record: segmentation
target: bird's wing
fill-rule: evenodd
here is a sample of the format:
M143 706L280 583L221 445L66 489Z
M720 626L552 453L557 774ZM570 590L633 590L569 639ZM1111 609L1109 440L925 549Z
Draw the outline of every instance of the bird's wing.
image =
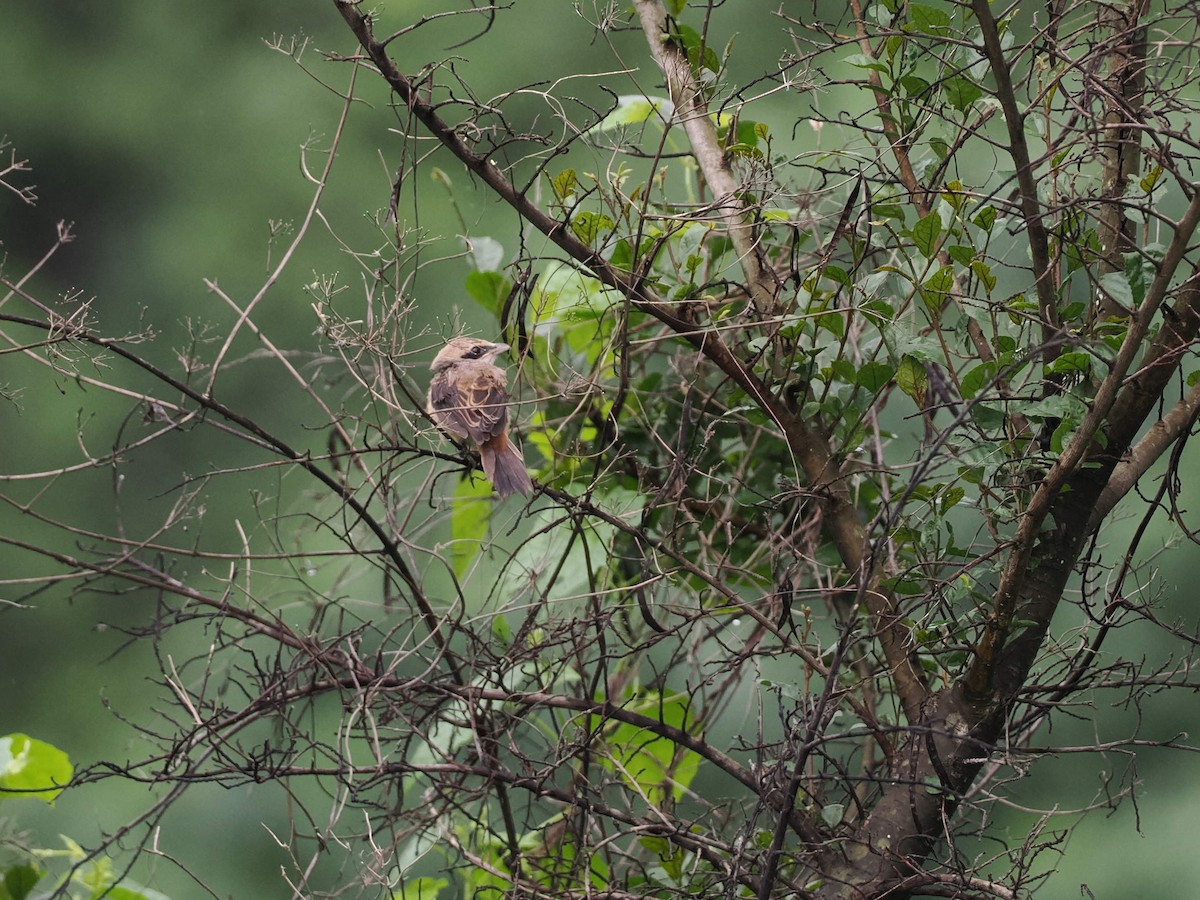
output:
M436 378L430 389L430 404L441 426L457 436L468 436L477 444L482 444L503 432L507 424L507 404L509 400L503 377L491 366L485 368L461 367L456 371L446 373L446 378Z

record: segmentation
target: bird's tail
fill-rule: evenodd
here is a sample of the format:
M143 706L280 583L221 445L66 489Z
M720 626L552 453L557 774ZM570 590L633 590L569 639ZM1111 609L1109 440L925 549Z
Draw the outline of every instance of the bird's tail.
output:
M503 498L513 493L530 494L532 490L532 482L525 465L521 451L508 437L506 433L502 433L479 447L484 473L491 482L499 497Z

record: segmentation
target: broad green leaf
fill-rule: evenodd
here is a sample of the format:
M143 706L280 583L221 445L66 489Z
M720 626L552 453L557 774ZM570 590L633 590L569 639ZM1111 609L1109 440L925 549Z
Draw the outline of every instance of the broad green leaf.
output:
M1162 174L1163 170L1161 166L1156 165L1139 181L1139 185L1144 192L1148 194L1152 193Z
M32 862L15 864L3 870L0 882L0 900L24 900L30 895L38 881L45 875L45 869Z
M914 226L912 232L914 244L926 259L931 259L936 253L938 241L943 229L943 225L940 214L935 210L922 217Z
M611 231L614 226L613 220L606 215L587 211L579 211L573 218L571 222L572 229L580 240L590 245L596 242L598 237Z
M889 72L889 67L876 59L864 54L859 53L849 55L844 59L844 63L855 67L873 70L885 73Z
M961 210L968 200L964 187L961 181L956 179L947 182L945 189L940 194L942 199L957 212Z
M928 385L928 374L924 365L911 355L906 354L901 360L896 372L896 380L898 387L916 403L919 408L925 408Z
M669 14L673 17L678 17L683 14L687 4L687 0L666 0L665 6Z
M1046 372L1055 374L1078 373L1087 373L1091 371L1093 360L1092 355L1085 351L1070 351L1062 353L1046 366Z
M1131 311L1136 305L1135 300L1128 276L1123 272L1114 272L1100 276L1099 281L1100 288L1117 303Z
M51 745L19 733L0 737L0 800L13 797L22 797L40 799L51 805L73 777L73 768L66 753Z
M653 836L641 836L638 843L658 858L668 876L676 881L682 876L684 863L688 858L688 853L682 848L663 837Z
M1129 252L1124 254L1124 268L1132 296L1134 307L1140 306L1144 299L1146 292L1156 273L1155 264L1141 253L1137 252Z
M849 360L845 358L840 357L831 361L828 370L833 377L839 381L848 384L855 384L857 380L857 371L853 363Z
M871 208L871 214L878 219L895 219L899 221L903 224L906 219L906 208L898 204L884 202L884 203L874 203Z
M997 278L992 272L990 266L982 260L974 260L969 264L971 270L985 287L988 293L995 289L997 282Z
M823 269L823 274L828 278L845 287L852 287L852 281L849 274L842 267L830 264Z
M700 757L692 751L681 749L674 741L628 723L621 723L606 734L606 742L614 761L607 764L627 783L648 797L655 806L661 805L669 795L677 801L683 796L699 769ZM629 708L634 711L653 718L687 733L692 729L687 700L683 695L664 696L650 691Z
M924 33L934 35L944 35L948 33L951 22L950 16L942 10L921 4L911 4L909 9L910 21L916 29Z
M485 479L468 477L461 479L456 487L452 506L451 523L452 542L450 551L456 575L461 578L471 567L481 551L483 540L489 528L492 509L491 495L492 487Z
M677 23L671 36L685 51L691 67L698 75L703 68L715 73L720 72L720 60L713 48L707 45L703 36L695 28Z
M556 197L561 201L575 194L577 186L577 175L576 170L572 168L568 168L563 170L551 179L551 183L552 189Z
M830 827L835 827L842 821L845 810L844 804L838 803L830 803L821 808L821 816L823 821Z
M1072 417L1063 417L1054 431L1051 437L1050 446L1051 451L1055 453L1061 453L1075 431L1079 424L1079 420Z
M400 889L392 892L391 900L436 900L441 892L450 885L448 879L425 876L405 880Z
M461 897L473 900L473 898L497 900L507 896L513 885L511 878L507 877L510 871L507 861L507 850L497 843L485 844L478 852L482 865L461 866L458 871L462 882Z
M973 400L984 387L990 384L999 370L998 361L992 360L982 363L972 368L962 377L960 385L963 398L967 400Z
M477 270L486 272L497 271L503 266L504 252L503 245L492 237L484 236L471 238L467 240L470 259L473 265Z
M674 107L670 100L662 97L652 97L640 95L622 95L617 97L617 105L600 121L589 130L603 132L626 126L639 125L652 120L664 122L670 120Z
M882 362L872 361L863 365L857 373L856 379L858 384L866 390L873 393L879 392L891 382L895 374L893 367Z
M498 316L512 289L512 282L505 274L495 271L482 271L477 270L469 272L465 280L465 287L469 295L486 310L494 315Z
M620 239L613 247L609 259L610 264L627 272L632 271L634 258L632 248L629 242L624 239Z
M1041 399L1021 404L1019 408L1021 413L1032 419L1048 419L1071 418L1078 420L1087 411L1087 405L1079 398L1068 393L1050 395Z
M946 248L948 256L962 267L969 267L975 259L975 252L972 247L964 245L951 245Z
M138 885L133 882L122 882L115 885L96 890L89 900L171 900L166 895L158 891Z
M974 82L963 76L956 76L948 79L942 85L943 94L952 106L959 112L967 112L975 102L983 96L983 91Z
M973 223L985 231L990 233L996 218L996 211L993 207L984 205L976 214L972 220Z
M958 504L965 496L965 490L959 486L953 486L944 490L939 497L940 512L944 514Z
M844 337L846 323L843 314L834 312L818 315L815 320L818 327L829 331L839 338Z
M954 283L953 270L951 266L944 266L928 278L921 287L923 299L932 310L940 308L949 294L953 289Z

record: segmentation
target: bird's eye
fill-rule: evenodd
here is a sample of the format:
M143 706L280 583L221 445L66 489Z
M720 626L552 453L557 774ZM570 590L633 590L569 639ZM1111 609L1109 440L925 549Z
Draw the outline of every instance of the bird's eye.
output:
M481 345L479 345L471 348L466 354L466 358L471 359L479 359L484 353L486 348Z

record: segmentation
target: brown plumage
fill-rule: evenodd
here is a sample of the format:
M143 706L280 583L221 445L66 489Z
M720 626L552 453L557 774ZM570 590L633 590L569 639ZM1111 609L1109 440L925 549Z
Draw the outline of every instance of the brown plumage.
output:
M497 355L508 349L508 345L461 337L450 340L434 359L430 369L434 372L428 395L428 411L433 420L442 430L459 439L469 438L478 448L485 474L501 498L513 493L530 494L532 483L519 448L510 439L507 432L509 396L505 371L494 363Z

